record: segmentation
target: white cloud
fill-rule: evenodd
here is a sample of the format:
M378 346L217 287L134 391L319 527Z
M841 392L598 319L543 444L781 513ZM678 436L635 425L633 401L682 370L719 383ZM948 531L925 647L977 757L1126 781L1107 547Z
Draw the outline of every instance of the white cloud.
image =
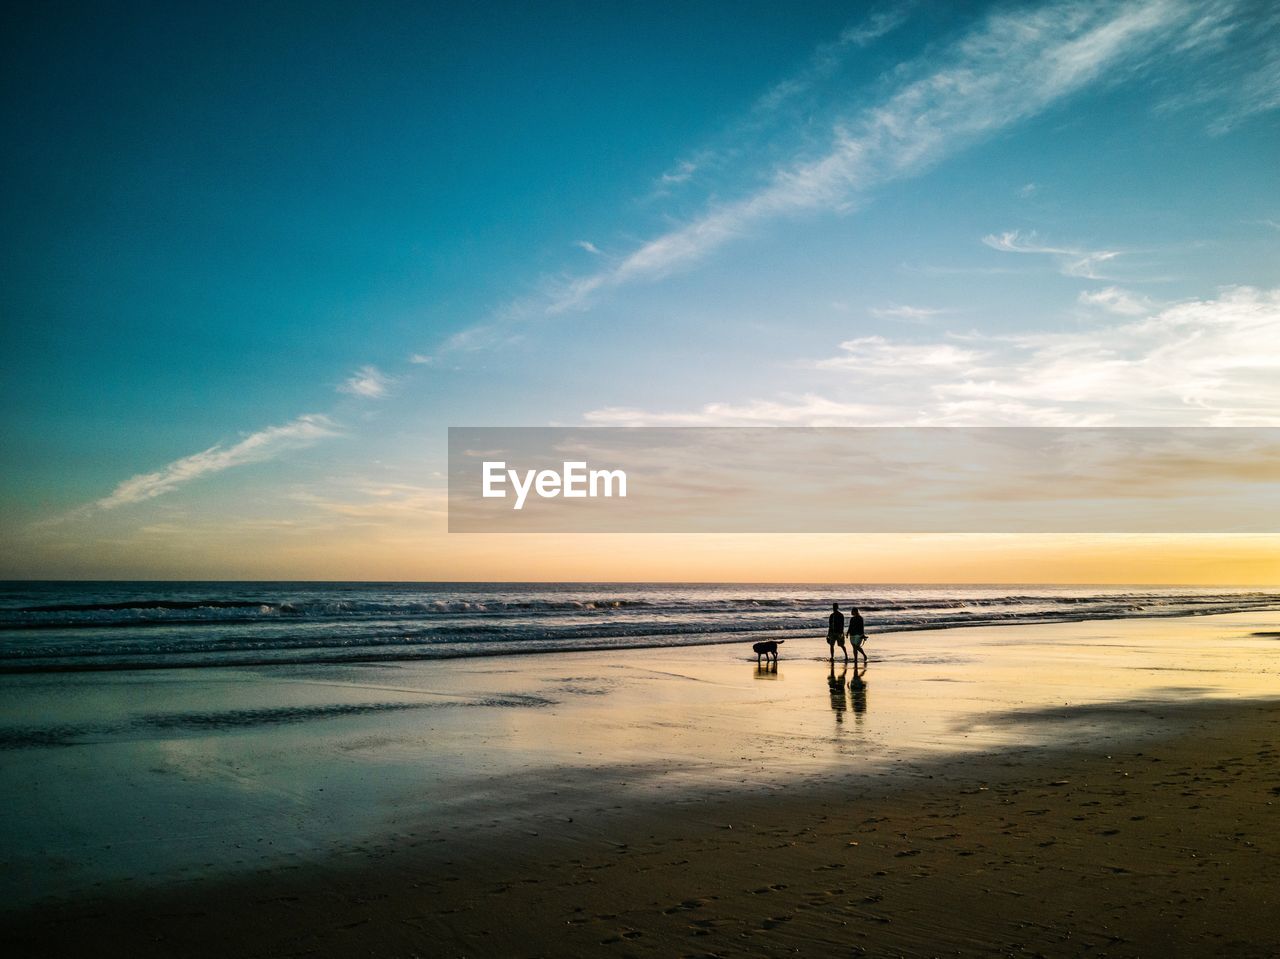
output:
M880 336L868 336L845 341L840 344L843 355L818 361L815 366L820 369L837 369L854 370L869 376L906 375L916 376L921 369L963 369L973 367L983 355L979 352L962 348L950 343L893 343Z
M698 164L691 160L682 160L671 169L663 173L658 180L662 186L670 186L682 184L690 180L698 169Z
M1228 289L1215 299L1191 300L1165 307L1141 319L1109 328L1009 338L1013 351L1006 364L991 377L941 386L943 396L987 399L1002 398L1106 414L1113 422L1180 425L1259 425L1280 423L1280 290Z
M431 365L436 362L436 358L430 354L418 353L414 353L409 356L409 362L413 364L422 365Z
M904 304L870 308L869 312L878 318L903 320L915 322L923 322L948 312L939 308L921 307Z
M1211 299L1195 299L1160 307L1110 327L1011 336L971 334L931 343L896 342L878 336L842 342L840 355L816 361L813 366L846 375L833 381L828 395L805 394L732 403L709 403L691 412L608 408L585 414L588 423L605 425L1051 425L1280 426L1280 291L1236 286Z
M1017 194L1020 198L1027 199L1031 197L1037 193L1039 188L1037 184L1033 182L1028 182L1017 190Z
M401 524L432 517L439 518L447 515L447 490L442 487L426 487L402 483L367 482L355 484L354 489L320 492L303 489L293 491L291 498L322 512L343 517L350 521L365 525Z
M1106 69L1145 49L1166 29L1189 14L1186 3L1154 0L1101 14L1093 5L1069 2L1031 11L995 15L940 58L945 65L904 86L850 123L836 123L827 152L815 159L798 161L778 171L767 186L755 194L712 210L701 218L642 245L612 271L579 281L569 290L568 305L580 305L585 293L639 279L656 277L712 251L759 220L791 213L845 207L857 191L922 170L958 149L1032 115L1094 81Z
M601 255L601 250L588 240L580 240L575 243L576 246L584 251L593 255Z
M1035 114L1102 79L1143 64L1154 49L1197 20L1197 6L1187 0L1139 0L1118 7L1084 0L1067 0L1050 5L992 14L952 46L900 67L893 75L903 78L878 104L830 123L826 146L815 155L800 154L781 164L757 192L711 206L703 215L645 243L603 271L557 283L548 293L501 310L498 319L453 336L445 349L467 349L494 345L503 325L584 308L606 290L657 279L689 266L765 221L792 214L851 210L869 188L922 172L956 152ZM1096 258L1084 258L1078 275L1087 275Z
M1021 254L1042 254L1054 257L1064 275L1088 279L1107 279L1097 271L1100 265L1123 255L1122 251L1108 250L1091 250L1069 247L1057 247L1040 244L1032 233L1024 237L1020 231L1010 231L995 235L983 236L983 244L1000 251Z
M866 48L904 23L908 16L910 4L900 4L895 8L876 13L857 24L847 27L835 40L819 45L810 56L808 62L795 74L777 83L755 101L751 112L757 116L775 113L789 102L806 92L816 84L836 73L844 62L851 50Z
M1194 58L1195 70L1191 76L1179 75L1177 86L1157 106L1162 111L1197 110L1208 119L1206 130L1211 136L1222 136L1260 114L1280 109L1280 8L1263 3L1239 5L1233 0L1207 0L1203 17L1189 29L1187 39L1179 52ZM1241 15L1232 20L1227 17L1239 8Z
M376 366L366 365L361 367L345 381L337 387L338 392L368 398L382 398L387 394L395 379L383 373ZM412 362L421 362L416 359Z
M155 498L199 478L239 466L275 458L285 451L306 447L318 441L338 434L337 426L327 417L319 414L307 414L280 426L270 427L250 435L230 446L216 445L198 453L179 459L154 472L137 475L121 483L107 496L92 504L102 509L110 509Z
M1082 305L1099 307L1109 312L1124 316L1137 316L1148 312L1151 307L1149 299L1112 286L1095 291L1082 291L1077 298Z
M731 123L721 136L722 143L717 147L705 147L682 159L659 176L653 196L664 196L699 176L722 169L732 160L755 151L746 141L780 125L789 125L797 115L816 110L817 106L806 100L837 77L854 51L865 49L906 21L913 2L898 2L892 8L875 13L844 29L834 40L820 44L794 73L775 83L752 103L745 117Z
M748 425L760 426L793 425L815 426L824 425L843 425L872 421L880 412L874 405L841 402L811 394L798 396L786 395L777 400L755 400L743 404L711 403L693 411L652 412L623 407L608 407L589 412L583 417L589 424L597 426L715 426Z
M1228 108L1209 125L1208 132L1216 136L1224 135L1256 115L1280 109L1280 44L1268 51L1267 59L1232 86Z

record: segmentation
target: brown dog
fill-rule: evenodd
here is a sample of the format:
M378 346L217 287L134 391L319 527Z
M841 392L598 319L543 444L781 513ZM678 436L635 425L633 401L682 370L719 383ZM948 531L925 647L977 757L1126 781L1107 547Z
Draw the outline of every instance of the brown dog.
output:
M753 644L753 650L757 656L757 664L760 665L762 656L767 658L771 656L773 662L777 663L778 655L778 646L786 640L780 640L778 641L766 641Z

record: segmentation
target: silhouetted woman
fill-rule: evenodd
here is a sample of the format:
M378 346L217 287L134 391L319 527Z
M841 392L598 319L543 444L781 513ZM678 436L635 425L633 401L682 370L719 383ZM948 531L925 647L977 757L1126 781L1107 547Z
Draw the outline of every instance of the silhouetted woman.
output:
M863 618L856 607L851 607L848 619L848 637L854 653L854 660L856 665L858 655L862 654L864 665L867 661L867 656L863 647L865 639L865 626Z

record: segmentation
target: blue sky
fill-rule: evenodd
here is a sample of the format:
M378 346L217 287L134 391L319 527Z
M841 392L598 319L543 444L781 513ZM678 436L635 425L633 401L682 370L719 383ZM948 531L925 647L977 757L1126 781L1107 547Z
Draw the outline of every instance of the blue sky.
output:
M1280 16L1265 2L1075 1L1038 4L657 4L91 5L26 9L6 32L4 102L3 501L10 575L234 573L236 552L274 556L270 569L284 576L304 546L402 556L420 541L430 556L405 574L448 573L439 510L447 425L636 424L1276 424L1280 391Z

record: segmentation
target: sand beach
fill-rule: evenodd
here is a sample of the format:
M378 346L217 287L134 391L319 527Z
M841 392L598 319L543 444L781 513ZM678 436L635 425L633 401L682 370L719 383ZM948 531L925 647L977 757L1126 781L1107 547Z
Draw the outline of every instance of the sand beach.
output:
M828 664L822 640L786 643L777 670L758 668L746 645L593 652L426 663L5 676L5 761L0 784L7 810L3 941L20 955L201 955L456 956L865 954L870 955L1272 955L1280 946L1268 920L1277 892L1275 804L1280 796L1275 618L1251 614L941 630L874 637L866 671Z

